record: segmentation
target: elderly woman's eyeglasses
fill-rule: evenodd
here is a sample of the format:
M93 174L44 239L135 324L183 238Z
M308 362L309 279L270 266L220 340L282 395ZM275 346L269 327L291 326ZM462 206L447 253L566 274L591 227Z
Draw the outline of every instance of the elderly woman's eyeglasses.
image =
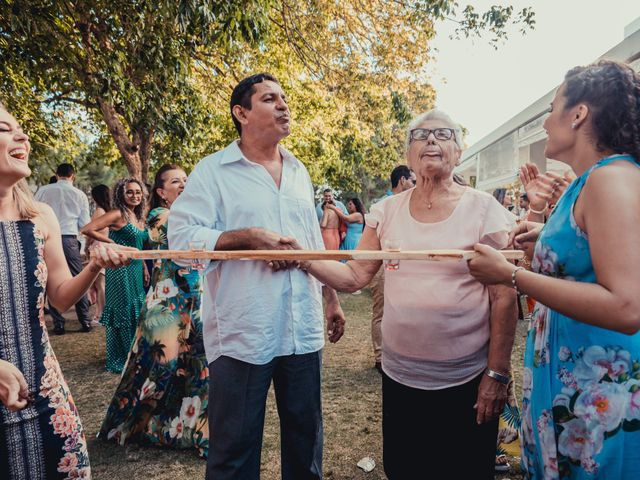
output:
M410 142L418 140L427 140L432 132L436 140L442 140L440 141L450 140L451 138L455 138L455 130L451 128L441 128L431 129L421 128L417 128L410 131Z

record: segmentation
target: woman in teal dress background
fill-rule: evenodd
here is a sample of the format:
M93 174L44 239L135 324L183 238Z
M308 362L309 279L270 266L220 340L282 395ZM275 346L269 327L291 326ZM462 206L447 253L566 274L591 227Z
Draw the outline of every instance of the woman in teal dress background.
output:
M145 276L149 275L142 260L133 260L128 266L106 271L105 283L105 305L100 321L106 328L106 370L115 373L121 373L125 363L137 328L139 316L145 300ZM144 186L135 178L125 178L116 184L113 195L114 209L92 221L82 229L82 233L96 240L142 249L149 238L144 225L145 201ZM100 230L109 227L109 236L105 236Z
M121 381L115 392L98 436L121 445L132 443L152 444L178 448L195 448L201 456L207 457L209 436L207 415L208 395L208 370L202 336L202 324L200 318L200 276L198 271L183 267L167 259L156 262L152 275L151 284L132 347ZM164 165L157 171L151 197L151 209L147 221L151 248L167 249L167 223L170 205L184 189L187 176L178 165Z
M517 247L527 248L527 243L537 239L530 272L514 266L488 247L478 246L479 256L469 262L470 272L481 282L512 285L537 300L527 338L523 375L522 424L522 460L526 477L533 479L640 479L640 294L640 256L637 245L640 234L640 163L640 76L627 65L604 60L585 67L577 67L568 72L554 99L544 127L548 134L545 156L568 163L577 175L558 202L545 226L523 222L513 233ZM539 177L537 186L527 188L548 199L558 186Z

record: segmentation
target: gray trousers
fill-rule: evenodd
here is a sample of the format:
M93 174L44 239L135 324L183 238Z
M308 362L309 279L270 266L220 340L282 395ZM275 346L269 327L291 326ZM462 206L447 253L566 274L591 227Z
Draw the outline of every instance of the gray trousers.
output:
M258 480L260 476L261 453L267 395L272 379L280 422L281 442L281 464L283 480L322 480L322 450L323 434L320 387L321 381L321 351L308 354L277 357L265 365L256 365L223 356L209 364L210 383L209 387L208 412L210 435L206 479L211 480Z
M64 254L71 274L75 276L80 273L83 267L82 260L80 253L80 243L74 235L62 235L62 242ZM89 311L90 304L86 294L75 305L77 317L81 325L86 327L90 326L91 322ZM50 305L49 310L53 320L54 327L60 329L64 329L65 320L61 313Z

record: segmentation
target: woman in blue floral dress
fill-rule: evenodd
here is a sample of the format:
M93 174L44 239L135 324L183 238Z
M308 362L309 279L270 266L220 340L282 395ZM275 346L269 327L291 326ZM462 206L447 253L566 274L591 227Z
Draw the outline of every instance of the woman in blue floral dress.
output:
M65 311L84 295L103 267L118 267L125 263L119 255L101 245L96 245L97 257L93 254L89 264L75 277L71 276L63 252L59 225L53 210L45 204L36 202L25 179L31 172L28 163L30 148L28 137L0 103L0 195L3 200L0 204L0 478L11 480L90 479L91 474L85 434L72 397L49 341L44 312L45 294L51 304L61 311Z
M122 445L133 442L181 448L195 448L201 456L207 457L209 439L207 415L208 393L208 369L202 337L202 324L200 320L200 278L198 272L178 265L170 260L157 261L152 274L151 285L146 298L146 305L142 310L139 324L127 363L102 425L99 436ZM167 223L170 205L184 189L186 174L177 165L164 165L157 172L151 198L151 208L147 223L152 248L167 249Z
M571 69L557 93L544 126L548 134L545 156L569 163L578 177L563 194L543 229L524 223L515 232L516 246L533 237L537 237L531 273L508 263L495 251L479 245L480 257L469 262L471 273L482 282L511 284L537 300L527 340L523 376L522 460L527 479L640 479L640 302L640 257L637 246L640 235L640 164L640 77L629 66L611 61L601 61L593 65ZM540 185L540 195L553 195L554 184Z

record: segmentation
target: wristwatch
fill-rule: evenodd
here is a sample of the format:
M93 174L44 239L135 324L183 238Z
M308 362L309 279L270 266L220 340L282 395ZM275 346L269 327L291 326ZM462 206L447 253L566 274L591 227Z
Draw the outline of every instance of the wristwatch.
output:
M509 384L511 380L511 376L507 376L495 371L488 368L487 367L484 373L489 377L497 381L502 384L507 385Z

